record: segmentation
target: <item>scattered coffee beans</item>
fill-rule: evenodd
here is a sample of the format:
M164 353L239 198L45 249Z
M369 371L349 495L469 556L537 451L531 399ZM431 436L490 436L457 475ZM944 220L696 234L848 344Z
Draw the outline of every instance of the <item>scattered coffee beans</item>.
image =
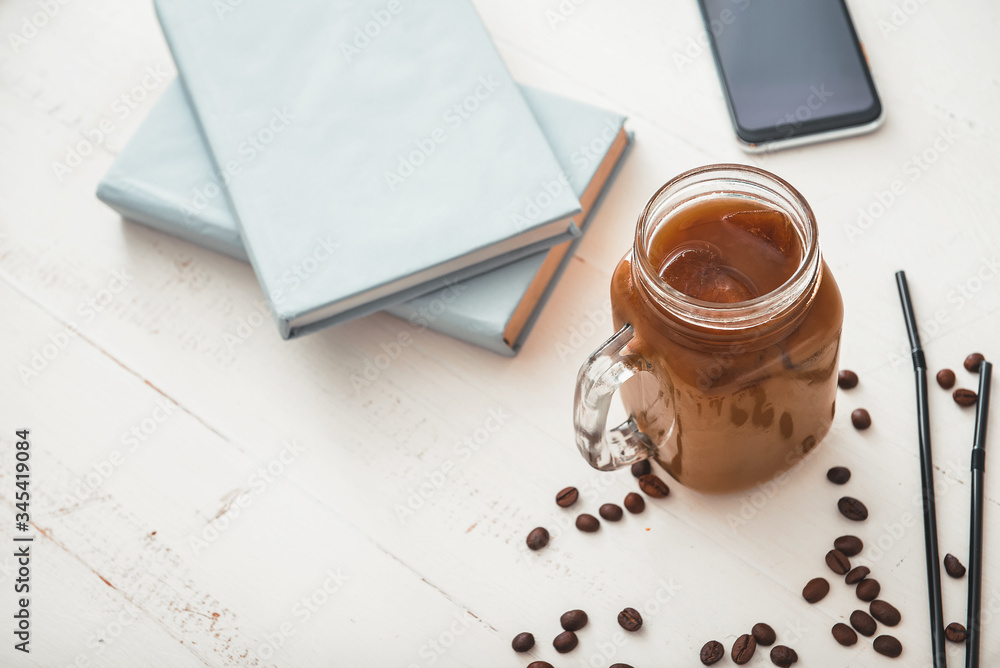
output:
M877 624L871 615L861 610L855 610L850 616L850 622L854 629L866 637L871 637L875 632L877 628Z
M955 373L949 369L942 369L937 373L936 378L939 385L944 389L951 389L954 385L956 381Z
M842 485L848 482L851 476L851 472L848 468L839 466L828 469L827 477L830 482L838 485Z
M642 491L652 498L666 498L669 494L669 487L659 477L654 474L645 474L639 478L639 485Z
M873 647L875 651L885 656L892 658L900 656L903 648L899 640L892 636L887 635L883 635L876 638L873 643Z
M585 627L588 622L588 614L582 610L571 610L563 614L560 618L560 624L565 631L575 632Z
M868 511L865 505L860 501L852 497L844 496L838 502L838 508L841 514L848 519L854 521L865 521L868 517Z
M980 368L981 363L986 359L981 353L972 353L965 358L963 365L967 371L974 373L978 373Z
M571 631L564 631L555 637L553 641L553 647L560 653L568 653L577 647L579 642L575 633Z
M585 513L580 515L576 518L575 524L578 530L589 533L598 531L600 527L600 523L598 519L590 514Z
M629 492L624 499L624 506L631 514L640 514L645 508L645 502L642 496L633 492Z
M959 405L963 407L967 407L975 405L977 401L977 395L974 391L962 388L958 388L953 393L953 400Z
M857 634L851 627L843 623L837 623L832 628L832 635L838 643L844 646L851 646L856 644L858 639Z
M530 633L524 632L516 635L512 642L512 647L515 652L526 652L533 648L535 644L534 636Z
M599 509L599 515L607 521L616 522L622 519L623 515L623 511L621 507L615 504L608 503L602 505Z
M816 603L821 600L829 593L830 587L829 582L823 578L814 578L807 583L802 592L803 598L810 603Z
M855 372L846 369L840 371L838 375L838 386L842 389L853 389L858 385L859 379Z
M952 553L947 553L944 559L944 566L948 575L956 579L961 578L966 574L966 568Z
M869 609L872 616L881 623L891 627L897 625L901 619L901 614L896 608L887 602L882 600L876 600L871 602Z
M745 665L751 660L756 650L756 640L751 634L743 634L735 641L731 651L731 656L734 662L738 665Z
M776 640L776 634L772 627L765 623L757 623L752 628L751 632L758 645L765 646L771 646Z
M825 558L826 563L833 572L839 575L844 575L852 569L848 557L838 550L835 549L828 552Z
M863 543L861 539L852 535L846 535L837 538L834 542L834 548L839 550L847 556L852 557L858 555L863 549Z
M880 585L877 580L867 578L858 583L856 590L856 594L859 599L866 602L870 602L876 599L880 592Z
M631 465L631 472L634 477L638 478L651 473L651 464L649 460L641 460Z
M618 615L617 619L620 626L627 631L632 632L636 632L642 627L643 621L639 612L633 608L628 607L622 610Z
M770 650L770 658L773 663L780 668L786 668L798 662L798 656L794 650L784 645L777 645Z
M527 668L554 668L551 664L545 661L534 661L527 666Z
M845 583L849 585L854 585L865 579L870 573L870 569L864 566L858 566L848 572L845 577Z
M952 622L944 630L947 640L957 643L962 643L966 641L967 635L967 631L963 624Z
M532 550L538 550L546 546L549 541L549 533L544 527L537 527L528 534L526 541L528 547Z
M561 507L566 508L575 504L580 496L577 488L571 486L563 489L556 495L556 503Z
M719 641L711 640L702 647L700 654L700 659L703 665L713 665L721 660L725 654L724 646Z
M852 412L851 417L852 423L855 428L859 430L863 430L867 429L871 426L872 422L870 415L866 409L857 409Z

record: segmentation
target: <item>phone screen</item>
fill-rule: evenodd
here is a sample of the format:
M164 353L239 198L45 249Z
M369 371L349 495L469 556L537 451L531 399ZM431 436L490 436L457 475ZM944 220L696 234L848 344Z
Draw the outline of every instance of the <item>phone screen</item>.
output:
M881 117L881 105L844 0L700 0L705 21L711 37L717 64L739 138L749 143L759 143L873 123Z

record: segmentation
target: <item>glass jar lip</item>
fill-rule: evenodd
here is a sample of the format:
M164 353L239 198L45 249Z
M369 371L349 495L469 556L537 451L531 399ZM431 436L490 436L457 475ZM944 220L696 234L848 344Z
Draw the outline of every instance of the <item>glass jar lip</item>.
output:
M794 305L803 294L816 282L821 262L818 240L818 229L812 209L800 192L783 179L765 170L752 166L733 163L718 163L698 167L681 173L660 187L649 200L640 215L634 238L632 266L638 268L642 279L640 283L666 305L674 314L694 324L728 327L739 327L751 325L774 318ZM651 226L655 221L651 217L654 208L665 195L685 185L707 181L706 176L729 182L745 181L756 188L770 191L775 197L770 203L789 213L779 202L784 199L802 211L793 212L795 217L801 220L803 231L803 255L799 265L789 279L772 291L751 300L731 303L710 302L694 298L674 288L661 278L642 249ZM721 186L717 192L727 192L728 188Z

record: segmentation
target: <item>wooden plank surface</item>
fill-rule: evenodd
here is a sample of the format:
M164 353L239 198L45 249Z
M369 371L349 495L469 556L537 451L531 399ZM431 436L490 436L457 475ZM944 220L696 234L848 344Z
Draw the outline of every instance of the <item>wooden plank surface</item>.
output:
M828 629L861 605L844 585L815 607L801 601L803 583L827 572L822 558L834 537L855 530L869 546L861 557L905 619L893 632L907 648L898 665L929 666L912 376L891 273L907 268L920 311L930 365L955 368L964 387L976 383L960 363L974 349L998 359L1000 233L993 207L1000 169L996 160L1000 8L970 1L850 3L889 114L886 126L871 136L761 157L746 156L735 145L694 2L479 0L476 5L517 80L627 113L637 137L633 151L521 354L511 361L381 314L285 343L261 309L259 289L248 266L119 219L93 197L95 185L174 73L150 5L113 0L62 4L31 37L13 41L43 8L33 0L7 0L0 8L0 306L1 499L12 520L0 522L0 540L12 545L14 429L31 428L35 527L32 654L0 648L0 664L21 666L523 666L536 657L560 666L695 665L700 646L712 637L728 645L757 621L768 621L809 666L891 666L864 641L847 650L835 644ZM638 212L656 186L686 168L722 160L757 164L794 182L819 215L823 249L844 293L847 311L841 361L863 378L858 389L841 394L833 432L787 482L721 498L701 496L674 485L672 496L591 536L579 533L551 498L563 485L578 485L588 512L636 487L628 473L597 474L574 452L570 414L574 378L581 361L611 333L607 295L610 272L629 246ZM941 549L967 560L968 464L973 415L931 387ZM1000 475L988 474L984 665L1000 664ZM853 468L850 492L867 502L873 516L860 528L839 517L825 471L838 463ZM551 647L562 611L579 607L591 614L577 651L561 657ZM945 580L945 618L964 622L965 581ZM0 612L11 621L15 560L0 557ZM614 620L624 606L639 608L647 621L641 634L624 634ZM537 554L523 546L528 529L549 526L553 543ZM529 657L510 652L510 638L527 629L539 640ZM859 405L872 411L874 427L856 433L847 417ZM961 647L949 647L950 663L962 663Z

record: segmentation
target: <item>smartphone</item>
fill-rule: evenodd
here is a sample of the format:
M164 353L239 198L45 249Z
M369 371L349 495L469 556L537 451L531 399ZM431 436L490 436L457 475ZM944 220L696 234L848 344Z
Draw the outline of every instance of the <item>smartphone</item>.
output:
M883 110L867 61L844 0L698 0L734 128L742 147L749 152L762 152L861 134L875 130L884 120Z

